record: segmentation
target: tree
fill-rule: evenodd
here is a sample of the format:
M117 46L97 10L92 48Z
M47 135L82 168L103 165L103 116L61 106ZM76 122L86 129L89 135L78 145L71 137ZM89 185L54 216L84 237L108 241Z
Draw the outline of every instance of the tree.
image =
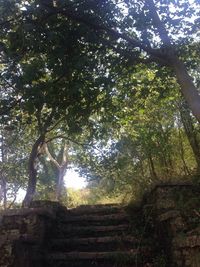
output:
M99 56L97 52L94 61L89 48L76 37L82 35L82 28L77 25L70 25L62 19L52 18L49 22L51 27L46 23L44 28L40 23L32 23L32 11L30 11L31 6L24 10L20 4L18 5L11 1L8 5L2 5L2 9L5 11L1 34L3 52L3 64L1 76L2 84L12 92L12 95L6 95L6 101L2 102L2 114L5 115L5 110L17 109L23 112L28 120L35 124L36 138L33 144L28 163L29 177L27 192L23 205L28 205L35 193L37 177L37 159L46 137L50 132L62 122L66 122L65 128L71 132L77 132L81 130L81 125L87 124L90 114L109 104L108 99L108 92L102 92L102 86L109 81L106 69L101 69L100 63L96 69L96 61ZM36 16L41 17L37 12L38 3L31 3ZM63 32L69 36L68 40L63 39L62 32L59 32L60 24L63 24L61 28ZM12 16L11 11L15 10L17 16L17 20L10 18ZM52 29L55 22L58 28ZM10 22L5 22L7 18Z
M178 49L178 45L183 45L194 38L197 28L192 22L188 22L185 17L187 13L189 18L192 13L199 16L198 10L199 2L197 1L188 3L188 1L182 1L179 3L168 1L155 1L151 0L145 1L124 1L124 6L128 9L127 16L123 14L123 9L119 9L118 1L107 0L97 4L93 1L87 2L83 1L82 3L76 2L68 3L68 1L56 1L54 5L45 1L38 1L38 9L42 10L45 15L42 18L43 22L48 23L49 16L61 16L72 22L76 22L84 25L92 30L95 34L97 33L103 45L108 44L112 51L126 58L133 63L146 63L153 62L170 67L175 74L178 83L179 83L181 92L187 101L195 117L200 121L200 97L198 91L189 74ZM183 34L184 38L177 39L177 34ZM192 30L188 29L192 26Z
M182 124L180 114L180 108L177 104L184 100L179 94L175 83L165 72L165 82L163 85L163 80L156 79L156 75L157 71L149 71L144 69L139 71L130 78L130 82L139 79L141 83L137 85L135 94L126 94L124 102L119 98L115 99L117 108L114 118L110 121L101 118L95 120L96 128L99 133L95 135L97 147L95 149L88 147L83 151L77 150L78 165L82 175L86 176L92 187L95 183L97 193L102 192L97 196L101 197L106 194L110 196L121 194L123 199L126 194L136 196L148 188L153 184L165 181L185 179L188 175L195 173L195 158ZM188 123L198 128L195 122L190 120L186 117ZM182 112L188 112L186 108L182 105ZM104 131L104 135L100 134Z
M180 86L181 91L198 121L200 121L200 97L196 88L198 81L197 76L193 82L189 74L197 68L192 61L197 62L198 43L195 43L195 37L198 33L199 14L198 7L200 2L196 1L189 3L185 0L179 2L165 0L131 1L127 0L120 3L116 0L90 1L71 1L65 0L49 1L41 0L25 2L19 0L1 1L0 9L1 15L0 25L1 81L3 99L1 106L2 114L4 118L12 120L14 115L10 111L20 112L35 124L35 137L29 159L29 180L27 194L24 203L28 204L34 196L36 186L37 170L36 163L46 137L54 128L62 130L65 121L64 131L80 133L82 126L90 124L90 118L95 114L109 121L113 112L118 110L116 103L126 99L131 94L136 96L140 81L139 75L133 82L131 75L139 73L146 67L157 72L157 79L164 82L166 72L170 79L176 78ZM146 151L152 174L157 177L155 162L156 157L152 154L160 147L159 159L165 164L165 170L170 169L170 153L166 156L165 144L169 144L168 135L161 121L154 131L148 131L152 138L157 134L162 139L162 143L151 142L153 149ZM160 86L160 94L165 86ZM188 19L192 13L192 20ZM185 57L189 53L190 57ZM5 93L6 88L9 93Z

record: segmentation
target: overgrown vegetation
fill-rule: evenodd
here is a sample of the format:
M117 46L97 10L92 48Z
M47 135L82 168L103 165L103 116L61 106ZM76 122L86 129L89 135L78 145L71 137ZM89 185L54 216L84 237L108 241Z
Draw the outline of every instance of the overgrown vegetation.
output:
M200 147L199 124L200 119L199 72L199 41L200 17L199 0L163 1L158 0L138 1L120 1L116 0L92 1L55 0L51 1L39 0L33 1L11 0L1 0L0 5L0 90L1 97L0 108L0 168L1 172L0 183L0 202L4 209L12 207L16 200L17 192L21 189L26 189L26 196L23 202L24 206L28 205L33 198L65 201L64 177L67 169L73 164L89 182L87 190L75 192L69 190L67 203L72 207L80 203L93 203L122 202L137 198L153 184L160 182L187 180L195 179L199 184L200 162Z

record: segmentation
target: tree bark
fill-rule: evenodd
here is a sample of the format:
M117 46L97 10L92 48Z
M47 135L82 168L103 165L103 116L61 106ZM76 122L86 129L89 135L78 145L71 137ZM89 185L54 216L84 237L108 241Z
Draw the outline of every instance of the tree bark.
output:
M8 209L7 208L7 183L5 179L2 180L3 192L3 202L4 210Z
M166 65L170 66L174 71L182 93L189 106L197 120L200 122L200 96L197 89L192 81L192 79L189 74L184 64L179 58L176 53L176 51L169 36L165 26L161 20L157 11L156 6L154 2L154 0L147 0L147 4L151 13L152 20L154 25L157 29L160 37L163 43L165 49L164 49L163 58L161 55L161 59L165 59Z
M148 154L149 166L151 176L155 179L158 179L157 173L156 173L154 164L151 153Z
M58 175L56 185L56 189L55 196L56 194L56 199L60 202L62 201L62 197L63 193L62 192L63 190L64 178L66 171L68 163L67 147L66 143L64 146L62 156L62 162L60 163L52 156L50 152L46 143L45 142L44 147L45 151L50 161L54 164L58 171Z
M29 206L30 203L33 199L36 189L37 175L36 162L38 155L38 149L43 143L45 139L45 135L41 135L36 141L33 146L32 149L29 159L28 166L28 170L29 176L28 185L26 193L22 206L25 207Z
M175 56L176 57L172 59L172 66L175 72L177 79L178 82L180 86L181 91L191 110L193 114L200 123L200 96L197 89L194 85L191 77L188 73L186 68L184 64Z
M63 167L59 168L59 173L56 185L56 198L60 203L62 200L62 194L63 196L62 192L64 184L64 176L66 172L66 168L61 168Z
M3 201L3 207L5 211L7 208L7 182L5 172L6 171L2 170L1 177L1 191L2 195L1 197ZM1 140L1 161L3 164L6 163L5 149L4 144L4 137L2 133Z
M185 173L185 175L190 175L190 172L185 160L185 155L184 150L182 137L181 133L180 126L178 126L179 141L180 147L180 154L183 165L183 169Z
M197 172L200 173L200 145L197 137L197 133L194 127L192 119L189 108L186 102L183 100L179 107L181 118L182 124L183 122L184 129L190 144L197 164Z

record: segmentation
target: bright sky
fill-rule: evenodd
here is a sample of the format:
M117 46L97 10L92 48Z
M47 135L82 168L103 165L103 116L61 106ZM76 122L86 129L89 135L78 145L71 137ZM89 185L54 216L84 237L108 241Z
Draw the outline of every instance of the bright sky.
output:
M65 180L65 184L67 188L71 188L78 189L84 188L87 184L87 183L83 177L79 176L79 174L72 168L73 169L69 169L66 174L64 180Z

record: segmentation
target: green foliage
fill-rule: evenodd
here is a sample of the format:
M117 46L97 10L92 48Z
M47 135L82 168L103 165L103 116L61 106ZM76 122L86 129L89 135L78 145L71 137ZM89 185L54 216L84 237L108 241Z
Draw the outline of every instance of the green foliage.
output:
M177 70L176 63L184 63L187 68L182 72L187 75L187 69L194 78L194 85L198 87L200 79L198 71L199 61L199 45L197 36L199 35L199 20L198 1L155 1L155 6L149 1L117 1L113 0L97 1L45 1L41 0L33 1L10 0L0 2L0 92L1 96L0 109L2 129L16 127L18 142L22 157L21 162L18 150L11 152L7 166L3 162L7 177L17 176L16 182L24 185L28 177L24 167L37 139L43 135L45 140L56 140L60 135L73 141L71 159L90 183L93 198L91 202L123 201L139 195L155 183L193 174L200 166L199 125L183 102L179 86L174 76ZM37 191L45 198L52 198L48 193L55 185L56 170L47 162L45 157L40 155L40 163L38 160L40 152L36 151L34 159L30 159L37 170L40 181ZM21 146L26 142L26 150ZM157 18L154 8L159 12ZM182 93L194 87L190 86ZM37 150L41 148L43 144L39 144ZM60 150L57 145L56 152Z
M67 191L66 199L62 202L69 208L74 208L81 205L85 205L90 204L88 200L88 196L90 193L88 189L77 189L77 190L72 188L68 188Z

